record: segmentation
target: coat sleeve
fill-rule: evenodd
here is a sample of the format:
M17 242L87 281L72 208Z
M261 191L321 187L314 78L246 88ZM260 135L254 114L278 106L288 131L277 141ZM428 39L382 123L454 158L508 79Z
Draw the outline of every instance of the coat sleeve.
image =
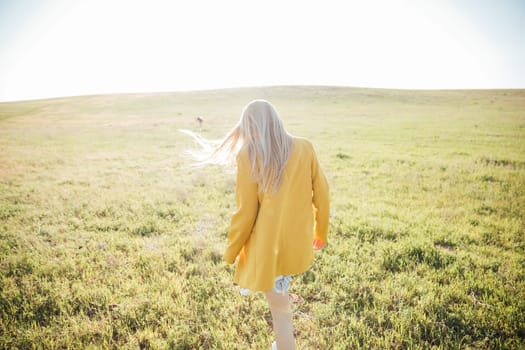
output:
M326 177L321 168L316 155L315 151L312 146L312 155L313 153L311 164L312 182L313 198L313 202L315 217L314 236L313 238L325 243L327 242L329 219L329 186Z
M258 184L251 179L251 171L248 158L246 153L238 155L237 160L236 198L237 210L232 217L228 236L229 243L224 255L224 260L230 264L234 263L235 260L251 233L257 217L259 207L258 198Z

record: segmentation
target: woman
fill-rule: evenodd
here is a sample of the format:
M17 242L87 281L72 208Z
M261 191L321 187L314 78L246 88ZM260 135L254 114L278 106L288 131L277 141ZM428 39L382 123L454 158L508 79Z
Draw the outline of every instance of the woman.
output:
M270 307L276 340L272 349L295 349L291 309L288 292L291 276L306 271L312 263L314 250L321 249L327 241L329 210L329 192L327 180L320 167L312 144L306 139L292 136L284 129L281 119L273 106L265 100L254 100L244 108L239 122L227 135L220 145L215 148L210 159L221 159L225 156L236 160L237 166L236 198L237 210L232 218L228 237L229 243L224 254L225 261L231 264L238 260L234 280L245 294L248 290L264 292Z

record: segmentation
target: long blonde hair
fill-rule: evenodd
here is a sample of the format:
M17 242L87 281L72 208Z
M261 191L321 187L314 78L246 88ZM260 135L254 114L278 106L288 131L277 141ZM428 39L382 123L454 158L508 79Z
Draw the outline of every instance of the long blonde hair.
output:
M260 193L275 193L279 188L283 178L284 170L293 147L293 137L286 131L276 110L272 104L265 100L254 100L244 107L239 121L216 147L210 148L209 143L201 137L190 132L184 131L194 137L199 144L203 147L204 151L208 150L208 155L202 158L200 164L221 164L234 161L241 150L246 147L251 166L251 173L253 180L257 182Z

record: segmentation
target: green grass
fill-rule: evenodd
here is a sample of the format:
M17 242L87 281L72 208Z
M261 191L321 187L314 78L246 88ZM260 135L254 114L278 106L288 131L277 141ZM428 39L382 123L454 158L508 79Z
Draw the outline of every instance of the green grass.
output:
M222 261L229 221L234 208L234 175L217 167L189 168L183 151L194 146L191 140L176 129L198 130L196 116L205 117L202 133L207 138L220 138L236 123L243 106L253 98L267 98L276 105L289 131L312 140L331 185L332 211L329 245L318 254L311 270L295 278L291 289L297 340L300 349L519 349L525 346L525 90L413 91L318 87L275 87L158 94L87 96L0 104L0 348L41 348L268 349L272 340L269 312L261 293L242 298L232 283L233 268Z

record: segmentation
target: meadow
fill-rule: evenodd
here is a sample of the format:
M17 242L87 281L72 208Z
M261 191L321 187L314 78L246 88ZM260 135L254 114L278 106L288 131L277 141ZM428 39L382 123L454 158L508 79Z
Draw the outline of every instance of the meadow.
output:
M219 139L237 122L243 106L255 97L269 99L277 108L289 132L311 139L330 184L332 205L329 244L317 254L311 270L294 278L291 291L298 349L525 349L525 90L462 90L418 91L306 86L289 88L285 86L188 92L84 96L20 102L0 103L0 349L269 349L273 339L269 311L261 293L243 297L232 283L234 268L222 261L230 217L234 210L234 170L215 167L193 168L183 151L197 147L192 140L177 129L191 129L210 139ZM205 119L201 130L196 120L199 115Z

